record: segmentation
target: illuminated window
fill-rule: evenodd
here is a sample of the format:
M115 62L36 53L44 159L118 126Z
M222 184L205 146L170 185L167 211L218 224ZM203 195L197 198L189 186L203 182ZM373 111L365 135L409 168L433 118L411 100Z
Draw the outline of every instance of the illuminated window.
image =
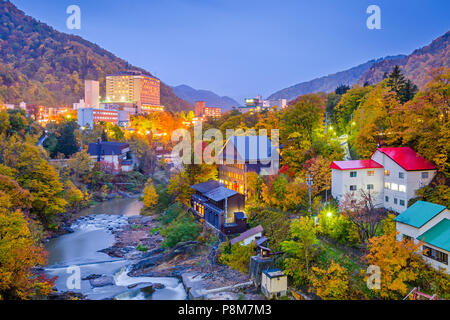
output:
M390 176L390 171L389 170L385 170L385 176Z
M390 189L391 188L391 184L389 182L385 182L384 187L386 189Z
M404 185L399 185L398 191L399 190L401 192L406 192L406 186Z
M374 176L374 171L372 170L368 171L367 170L367 175L370 176Z
M398 191L399 189L399 188L398 184L394 183L391 183L391 190Z

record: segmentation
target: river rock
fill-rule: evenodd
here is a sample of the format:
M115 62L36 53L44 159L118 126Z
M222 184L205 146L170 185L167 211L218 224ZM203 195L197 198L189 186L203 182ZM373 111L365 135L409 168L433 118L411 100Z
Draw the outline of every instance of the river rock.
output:
M154 285L153 283L153 288L156 289L164 289L165 287L166 286L160 283L155 283Z
M84 278L81 279L83 280L92 280L97 279L102 277L102 275L96 274L92 274Z
M153 284L142 288L141 289L142 292L149 295L154 293L155 291L154 285Z
M102 276L102 277L90 280L90 283L92 287L103 287L116 284L115 283L113 277L109 276Z

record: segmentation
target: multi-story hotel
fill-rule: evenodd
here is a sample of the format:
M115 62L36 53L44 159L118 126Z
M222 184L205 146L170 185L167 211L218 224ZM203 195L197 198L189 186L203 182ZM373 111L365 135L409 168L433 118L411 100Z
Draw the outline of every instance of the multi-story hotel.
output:
M157 106L159 111L161 110L160 99L160 80L137 72L122 72L112 75L106 77L106 102L123 103L130 103L136 106L136 113L155 111Z
M222 112L220 107L206 107L204 108L203 117L206 118L214 118L216 119L221 117Z
M194 112L196 117L202 117L204 112L204 110L206 106L206 102L204 101L196 101L195 103L195 107Z

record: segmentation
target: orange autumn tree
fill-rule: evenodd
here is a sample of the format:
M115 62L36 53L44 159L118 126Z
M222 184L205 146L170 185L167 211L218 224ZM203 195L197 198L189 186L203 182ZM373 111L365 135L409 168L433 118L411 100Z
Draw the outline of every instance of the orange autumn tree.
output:
M46 264L46 254L43 248L35 244L26 220L22 212L14 209L14 201L4 192L0 190L0 300L26 299L30 299L37 296L47 295L52 291L53 281L48 279L44 276L34 272L33 267Z
M411 283L419 278L420 271L424 266L424 262L419 254L420 250L420 245L416 245L411 241L406 240L400 241L396 241L396 231L377 237L373 237L368 240L369 253L366 255L365 259L369 265L374 265L379 267L381 272L381 287L378 293L381 298L386 299L401 299L406 296L413 286Z
M317 295L321 298L325 300L342 300L349 299L350 295L350 287L349 276L348 271L333 260L332 260L330 265L328 269L323 269L316 267L312 267L312 271L310 279L313 286Z

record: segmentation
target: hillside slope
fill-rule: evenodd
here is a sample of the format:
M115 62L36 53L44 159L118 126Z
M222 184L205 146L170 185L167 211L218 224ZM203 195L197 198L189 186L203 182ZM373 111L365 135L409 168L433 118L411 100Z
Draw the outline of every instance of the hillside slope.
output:
M147 71L133 66L104 49L80 37L59 32L47 25L27 16L10 2L0 0L0 99L10 103L18 103L23 100L29 103L41 104L49 106L70 105L84 96L84 79L95 79L100 81L101 87L101 95L105 96L105 76L119 71L138 70L150 75ZM161 102L170 111L193 110L192 104L177 97L169 86L162 84L161 91ZM15 76L10 75L15 72Z
M268 99L285 99L292 100L301 95L320 92L332 92L340 85L347 85L351 86L355 84L361 76L375 64L387 59L396 60L404 58L403 54L398 56L390 57L370 61L350 69L340 72L319 78L306 82L300 83L288 88L279 91L271 95Z
M416 50L411 54L399 60L388 59L375 64L361 76L357 83L361 85L367 82L373 84L382 80L385 73L390 73L393 69L395 65L399 65L407 78L420 87L426 84L429 80L428 75L431 70L435 68L443 67L450 68L450 45L449 41L450 35L450 31L444 35L436 39L429 45L420 49Z
M205 101L207 107L221 107L223 111L229 110L233 107L239 106L239 103L233 99L229 97L225 96L222 97L211 91L205 90L197 90L189 86L185 85L181 85L179 86L173 87L174 92L178 97L191 103L191 104L195 104L195 101Z

